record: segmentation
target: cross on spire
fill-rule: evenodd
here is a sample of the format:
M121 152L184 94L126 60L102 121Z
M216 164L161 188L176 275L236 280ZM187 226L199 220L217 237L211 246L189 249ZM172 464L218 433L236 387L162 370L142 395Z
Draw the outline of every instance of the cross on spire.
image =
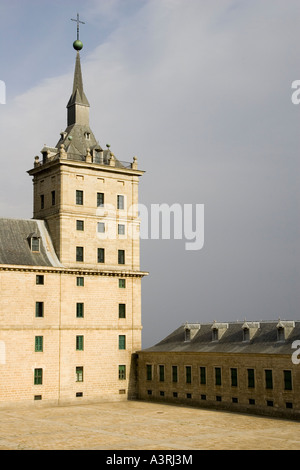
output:
M71 19L72 21L76 21L77 23L77 40L79 40L79 25L81 24L85 24L85 22L81 21L80 21L79 17L79 13L77 13L77 19Z

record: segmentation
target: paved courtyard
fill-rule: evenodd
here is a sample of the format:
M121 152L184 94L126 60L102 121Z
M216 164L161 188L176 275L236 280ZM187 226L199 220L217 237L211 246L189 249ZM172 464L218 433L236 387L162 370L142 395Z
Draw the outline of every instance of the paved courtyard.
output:
M289 449L300 450L300 422L275 419L193 408L135 401L72 406L28 408L20 409L16 408L0 410L0 450L151 450L224 450Z

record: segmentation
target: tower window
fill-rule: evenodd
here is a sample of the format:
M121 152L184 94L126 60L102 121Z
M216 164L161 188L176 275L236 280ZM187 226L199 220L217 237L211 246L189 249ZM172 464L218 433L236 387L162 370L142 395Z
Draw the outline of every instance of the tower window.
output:
M76 303L76 317L79 318L83 318L84 316L84 303Z
M126 318L126 304L119 304L119 318Z
M83 348L84 344L84 336L82 335L77 335L76 338L76 350L81 351L83 351L84 347Z
M84 135L84 136L86 140L90 140L90 133L89 132L85 132Z
M43 369L41 368L37 368L35 369L34 370L34 385L42 385L43 380Z
M81 190L76 190L76 205L83 205L83 191Z
M43 352L43 336L35 336L35 352Z
M52 205L53 207L56 203L56 198L55 191L53 191L51 193L51 197Z
M126 348L126 336L124 335L119 335L119 350L125 350Z
M118 234L121 235L125 235L125 225L123 224L118 224Z
M40 208L43 209L44 209L44 204L45 198L44 200L44 195L40 195Z
M44 315L44 303L42 302L36 302L35 316L38 318L42 318Z
M83 368L82 366L78 366L77 368L76 366L76 382L83 382Z
M104 263L105 261L105 252L104 248L98 248L97 257L98 263Z
M119 380L125 380L126 378L126 365L119 365Z
M118 250L118 264L125 264L125 250Z
M122 195L117 195L117 209L119 209L123 210L124 208L124 196Z
M104 205L104 193L97 193L97 207L103 207Z
M36 284L39 285L44 285L44 275L36 275Z
M98 233L105 233L105 223L103 222L98 222L97 225L97 229Z
M76 247L76 261L79 262L83 262L84 258L84 251L83 247Z
M80 220L76 220L76 230L80 231L84 231L84 221Z

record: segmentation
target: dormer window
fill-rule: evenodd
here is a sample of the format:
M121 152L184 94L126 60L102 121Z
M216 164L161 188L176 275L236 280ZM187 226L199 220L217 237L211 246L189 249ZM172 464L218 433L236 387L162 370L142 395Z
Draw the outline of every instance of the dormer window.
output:
M198 332L200 328L200 324L192 323L185 323L184 328L184 341L186 342L191 342Z
M37 233L33 233L29 235L28 239L31 251L36 253L39 252L40 252L40 238L38 234Z
M280 320L279 321L276 327L277 327L277 341L280 342L284 342L289 336L293 330L295 326L295 322L294 321L290 321Z
M191 340L191 330L187 328L185 330L185 341L188 342Z
M246 342L250 341L250 332L249 328L244 328L243 331L243 342Z
M277 330L277 340L280 341L285 341L285 331L284 327L278 327Z
M212 331L212 341L218 341L218 330L217 328L213 328Z
M228 323L221 323L214 321L214 322L211 328L212 332L212 341L218 341L221 339L228 328Z

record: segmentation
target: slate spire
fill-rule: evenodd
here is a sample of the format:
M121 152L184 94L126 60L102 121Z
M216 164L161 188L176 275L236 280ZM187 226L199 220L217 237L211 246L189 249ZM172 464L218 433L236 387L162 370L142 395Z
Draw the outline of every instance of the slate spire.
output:
M75 67L73 84L73 88L71 96L67 105L68 113L68 126L75 124L89 125L89 103L84 92L83 88L83 84L81 68L80 57L79 51L77 49Z

